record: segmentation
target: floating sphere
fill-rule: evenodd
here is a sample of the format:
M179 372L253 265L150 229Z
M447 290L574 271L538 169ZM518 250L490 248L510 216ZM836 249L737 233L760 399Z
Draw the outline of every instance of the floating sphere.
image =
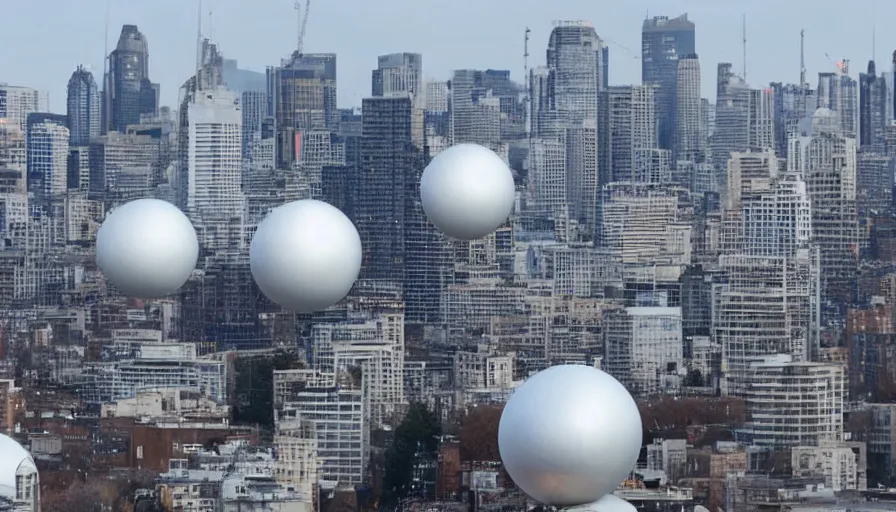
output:
M440 152L424 170L420 183L422 207L430 221L441 231L450 237L463 240L472 240L484 237L499 227L506 221L513 209L515 201L515 187L512 172L499 156L487 148L473 144L459 144Z
M40 499L39 474L31 454L16 441L10 437L0 434L0 473L0 503L14 503L23 501L23 497L28 506L22 508L36 510Z
M524 382L511 396L502 413L498 435L499 451L505 468L512 479L524 492L539 502L559 507L569 507L593 503L613 491L635 466L642 444L642 425L638 408L628 391L614 377L592 367L579 365L559 365L541 371Z
M128 297L148 299L163 297L177 291L189 278L197 263L199 248L196 232L188 218L176 207L170 203L156 199L138 199L115 208L111 211L102 224L97 234L96 247L96 260L99 268L111 284Z
M595 503L581 507L577 507L573 510L577 512L637 512L637 508L630 503L612 494L607 494ZM566 509L571 512L572 512L572 509Z
M325 309L335 304L347 295L359 275L362 259L362 249L359 235L353 223L338 209L324 202L313 200L300 200L283 205L271 211L258 227L250 245L250 270L259 288L270 300L288 309L301 313L308 313Z

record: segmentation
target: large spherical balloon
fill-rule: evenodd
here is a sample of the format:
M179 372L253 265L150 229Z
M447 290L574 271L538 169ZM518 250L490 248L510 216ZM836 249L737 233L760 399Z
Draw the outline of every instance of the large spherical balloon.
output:
M154 199L138 199L113 209L106 218L97 233L96 250L97 265L111 284L124 294L134 298L159 298L175 292L187 281L196 265L199 252L199 246L195 230L188 218L175 206L165 201Z
M603 498L580 511L581 512L637 512L637 508L630 503L612 494L606 494Z
M441 231L448 236L463 240L472 240L484 237L504 223L512 211L515 200L515 187L512 172L499 156L487 148L473 144L459 144L440 152L425 169L420 182L422 206L429 220Z
M362 260L362 249L359 235L354 225L340 210L324 202L313 200L300 200L283 205L271 211L258 227L250 245L250 269L255 280L262 292L272 301L288 309L302 313L323 310L343 299L351 289L359 274Z
M642 444L642 426L638 408L628 391L613 377L592 367L579 365L562 365L548 368L531 377L515 391L504 408L499 426L499 451L506 470L515 483L531 497L545 504L561 507L576 506L594 502L613 491L632 469L637 461Z

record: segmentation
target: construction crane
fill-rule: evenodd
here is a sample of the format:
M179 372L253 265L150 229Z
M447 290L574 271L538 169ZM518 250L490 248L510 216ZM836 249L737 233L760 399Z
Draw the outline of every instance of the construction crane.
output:
M301 1L297 0L294 5L294 8L297 12L297 25L298 29L297 40L297 54L301 55L303 52L303 44L307 26L310 4L310 0L305 0L304 13L302 8Z
M611 39L605 37L602 38L603 42L608 43L610 45L621 49L635 60L641 60L641 56L638 55L628 48L622 45Z
M835 61L831 58L829 54L825 53L825 57L835 66L840 74L848 75L849 71L849 59L844 59L839 61Z

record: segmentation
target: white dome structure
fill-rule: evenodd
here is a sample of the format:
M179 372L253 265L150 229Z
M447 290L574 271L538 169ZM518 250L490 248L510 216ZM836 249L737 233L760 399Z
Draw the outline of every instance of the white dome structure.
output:
M39 480L37 468L30 453L17 442L8 436L0 434L0 510L10 510L16 512L35 511L39 510Z

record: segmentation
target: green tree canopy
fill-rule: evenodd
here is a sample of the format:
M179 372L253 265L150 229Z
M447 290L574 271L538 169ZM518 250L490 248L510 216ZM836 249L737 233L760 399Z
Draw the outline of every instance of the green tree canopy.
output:
M439 437L441 433L441 427L439 421L423 404L416 403L411 405L406 416L400 425L395 430L391 446L386 452L385 457L386 461L383 485L383 504L387 506L393 506L409 492L418 452L422 455L434 456L439 446Z

